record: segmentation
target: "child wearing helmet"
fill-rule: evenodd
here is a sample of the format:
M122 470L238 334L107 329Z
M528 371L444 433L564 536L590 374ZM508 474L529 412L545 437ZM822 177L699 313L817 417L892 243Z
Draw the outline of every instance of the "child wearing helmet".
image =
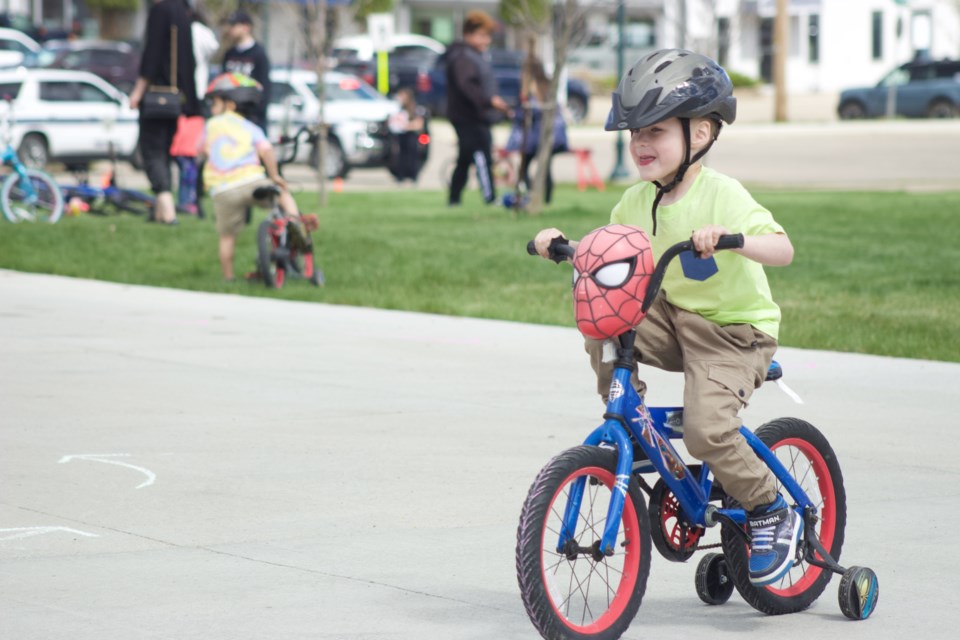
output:
M252 79L239 73L225 73L213 79L207 90L212 116L207 122L199 146L199 152L206 162L203 173L204 183L213 201L216 224L219 235L219 258L224 279L228 282L234 280L233 262L236 237L246 222L246 210L255 203L252 193L261 186L276 185L280 191L278 202L283 211L294 218L300 218L296 203L279 171L273 148L262 129L243 116L258 105L262 91L260 85ZM311 229L316 227L316 215L310 215L301 220Z
M773 301L763 266L787 266L793 259L793 247L784 230L739 182L702 165L702 158L716 141L723 123L733 123L737 111L728 74L712 59L687 50L659 50L640 59L626 72L615 91L605 130L630 132L629 151L642 181L628 189L611 213L611 223L641 228L648 236L655 259L676 242L691 239L701 258L686 253L667 269L661 292L636 330L635 352L639 363L684 374L684 442L691 455L707 463L727 495L740 502L747 511L752 538L749 571L751 582L759 587L779 580L793 564L803 521L776 491L774 478L739 433L741 423L737 414L764 380L777 345L781 309ZM609 390L614 363L604 361L604 341L587 338L586 345L602 396ZM730 233L744 234L744 248L713 253L719 236ZM551 239L564 235L557 229L543 229L535 239L536 250L545 258ZM646 386L636 379L641 394Z

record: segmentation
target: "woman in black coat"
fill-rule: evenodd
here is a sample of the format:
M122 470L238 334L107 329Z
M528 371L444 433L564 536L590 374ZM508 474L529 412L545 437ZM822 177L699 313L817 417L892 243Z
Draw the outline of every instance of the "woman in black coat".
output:
M154 0L149 12L145 31L139 76L130 95L130 106L137 110L150 85L163 86L176 86L182 97L181 113L186 116L201 115L200 104L197 97L194 76L195 66L189 9L185 0ZM141 112L139 145L146 173L157 199L154 214L154 221L169 224L176 224L176 212L172 191L170 147L177 128L177 118L147 119ZM176 27L176 70L171 70L174 27Z

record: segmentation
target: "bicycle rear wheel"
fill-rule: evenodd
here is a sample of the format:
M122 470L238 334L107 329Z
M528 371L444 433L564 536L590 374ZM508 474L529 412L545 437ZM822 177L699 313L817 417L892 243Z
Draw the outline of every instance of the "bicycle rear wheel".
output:
M267 288L281 288L285 282L286 270L284 260L277 260L277 238L272 232L273 224L271 220L265 220L259 225L257 233L257 246L258 250L257 267Z
M50 176L40 170L27 168L23 177L16 171L7 176L0 190L0 208L7 220L14 223L23 221L56 223L62 215L64 206L63 196L60 189Z
M803 489L817 510L816 536L834 560L839 561L844 538L846 518L846 501L841 470L835 454L825 437L812 425L799 419L781 418L761 426L755 433L773 452ZM751 606L764 613L777 615L796 612L808 608L824 590L833 574L802 559L778 582L764 587L753 586L749 580L749 556L747 547L742 538L725 526L721 536L728 567L738 592ZM778 490L789 502L790 498L778 481Z
M616 452L590 446L581 446L563 452L546 465L531 486L521 514L516 553L517 570L522 599L531 621L544 638L555 639L565 638L609 640L621 637L634 618L644 595L651 559L650 523L636 479L629 480L615 554L607 556L597 552L606 522L608 506L614 491L623 491L622 481L616 478ZM584 481L583 496L571 539L558 549L561 528L571 492L579 481Z

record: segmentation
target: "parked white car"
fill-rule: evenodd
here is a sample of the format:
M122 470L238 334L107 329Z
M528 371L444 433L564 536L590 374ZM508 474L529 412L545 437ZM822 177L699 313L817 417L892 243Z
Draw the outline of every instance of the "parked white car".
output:
M90 72L49 69L21 68L0 71L0 112L5 120L9 120L11 144L18 150L21 161L29 166L40 167L54 160L68 164L84 164L94 160L110 158L112 142L117 159L129 159L135 154L139 132L137 111L129 108L127 97L107 82Z
M399 104L383 96L356 76L330 71L324 74L326 102L324 112L324 120L329 126L327 162L327 175L343 177L352 167L375 167L384 165L388 149L387 119L399 111ZM268 108L268 134L271 140L278 140L281 134L292 134L302 125L314 125L320 120L320 105L317 95L317 76L313 71L276 69L271 71L271 102ZM297 160L317 164L316 149L300 149Z
M415 55L419 52L429 55L430 61L444 53L446 46L442 43L432 38L416 34L393 34L389 42L390 51L396 54L407 55ZM372 60L375 54L373 41L369 35L355 35L337 38L333 44L332 55L340 61L352 58L360 60Z
M41 45L29 36L19 30L8 28L0 28L0 68L8 68L20 66L26 54L35 54L41 49Z

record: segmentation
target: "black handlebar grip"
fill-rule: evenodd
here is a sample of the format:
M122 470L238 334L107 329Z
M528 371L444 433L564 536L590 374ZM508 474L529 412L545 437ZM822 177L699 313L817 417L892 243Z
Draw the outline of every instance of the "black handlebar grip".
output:
M575 249L569 245L569 241L565 238L561 236L552 239L548 249L548 254L549 258L558 264L565 261L574 255ZM539 255L536 250L535 243L532 239L527 245L527 252L531 255Z
M735 249L743 248L744 244L744 237L742 233L736 233L738 234L721 235L715 247L716 250Z

